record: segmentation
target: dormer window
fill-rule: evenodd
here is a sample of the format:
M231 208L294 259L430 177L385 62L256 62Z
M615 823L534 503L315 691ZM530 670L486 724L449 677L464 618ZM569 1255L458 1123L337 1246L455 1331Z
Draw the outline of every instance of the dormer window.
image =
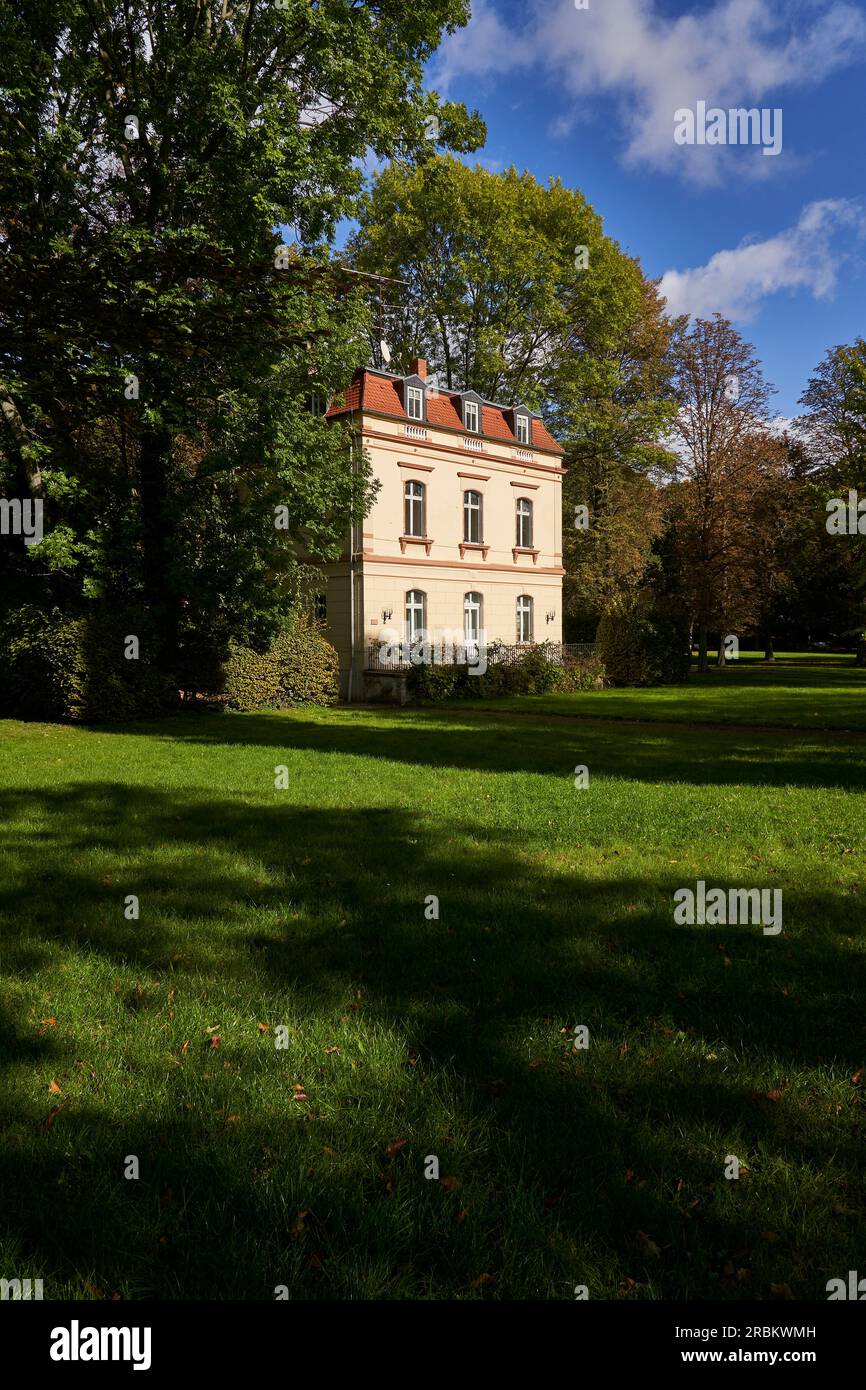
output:
M464 427L466 431L474 433L480 433L479 407L478 403L470 400L466 400L463 407L464 413Z
M518 444L528 445L530 442L530 423L528 414L518 413L515 416L515 429L516 439Z
M423 389L419 387L407 386L406 391L406 413L408 418L413 420L420 421L424 420Z

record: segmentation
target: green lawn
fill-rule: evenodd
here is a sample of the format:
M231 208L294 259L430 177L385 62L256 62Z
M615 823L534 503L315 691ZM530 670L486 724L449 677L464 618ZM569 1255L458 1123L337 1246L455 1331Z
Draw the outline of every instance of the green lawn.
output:
M830 665L787 672L734 668L676 691L620 692L520 704L520 710L304 711L289 715L196 716L114 732L0 722L0 785L3 1093L0 1102L0 1274L44 1278L46 1297L268 1298L284 1283L296 1298L563 1298L585 1283L592 1298L825 1298L825 1282L864 1265L864 809L866 739L817 732L817 727L865 728L866 673ZM758 926L675 926L672 894L696 882L784 889L784 932L767 938ZM574 1025L590 1027L590 1049L574 1051ZM727 1154L745 1165L739 1181L723 1177ZM139 895L140 920L124 919L125 895ZM438 1156L441 1182L424 1178L426 1156ZM439 897L439 920L424 918L428 895ZM276 765L288 767L288 789L274 789ZM577 764L589 767L589 787L574 787ZM127 1156L139 1158L139 1179L124 1178ZM274 1048L277 1026L287 1027L288 1048Z
M776 726L866 732L866 670L855 668L852 657L785 656L772 665L757 661L754 654L742 653L739 661L700 675L694 672L689 682L681 686L582 692L578 695L523 696L471 702L474 708L594 718Z

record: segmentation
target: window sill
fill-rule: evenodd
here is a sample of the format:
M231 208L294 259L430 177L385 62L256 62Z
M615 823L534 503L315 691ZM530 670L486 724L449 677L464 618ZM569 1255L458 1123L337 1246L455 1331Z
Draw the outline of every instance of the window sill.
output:
M426 553L429 556L431 548L434 543L433 539L428 537L402 535L399 538L401 552L405 553L407 545L411 544L420 545L424 545Z
M539 550L531 547L512 547L513 562L516 564L520 555L531 555L533 560L533 564L537 564L539 554Z
M481 551L483 560L486 560L489 549L489 545L485 543L464 542L459 543L460 556L462 560L466 557L466 552L474 552Z

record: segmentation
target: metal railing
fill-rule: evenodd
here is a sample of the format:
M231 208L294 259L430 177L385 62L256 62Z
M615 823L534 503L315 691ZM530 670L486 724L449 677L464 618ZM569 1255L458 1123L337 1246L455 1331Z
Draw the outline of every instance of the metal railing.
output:
M446 665L477 664L480 643L470 641L448 647L446 656L438 652L436 642L403 642L368 644L365 651L364 670L376 672L406 671L432 657L431 665ZM487 663L514 666L529 652L543 652L548 660L560 665L575 666L583 665L594 658L598 649L596 643L557 643L553 642L520 644L511 645L491 642L485 648ZM425 647L433 649L428 652Z

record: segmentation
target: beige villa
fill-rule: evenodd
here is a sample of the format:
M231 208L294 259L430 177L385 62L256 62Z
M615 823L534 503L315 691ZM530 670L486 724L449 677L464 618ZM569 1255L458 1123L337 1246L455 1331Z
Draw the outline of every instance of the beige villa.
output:
M340 657L342 694L355 700L377 693L372 670L385 643L417 641L423 635L433 643L464 637L468 644L561 642L562 538L562 451L538 415L520 404L494 405L475 393L438 390L427 379L426 362L418 359L407 377L376 369L360 369L341 403L328 409L329 416L350 417L354 448L366 450L380 486L371 511L352 536L349 552L340 562L322 567L325 581L317 606Z

